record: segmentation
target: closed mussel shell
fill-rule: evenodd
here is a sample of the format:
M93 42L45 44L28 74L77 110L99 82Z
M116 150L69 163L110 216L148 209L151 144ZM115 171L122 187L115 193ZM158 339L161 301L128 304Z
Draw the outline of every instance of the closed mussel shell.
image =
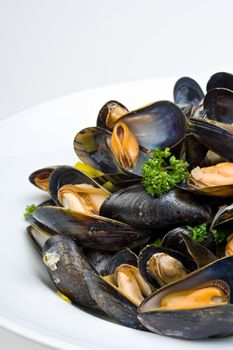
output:
M201 202L200 199L191 193L178 189L173 189L159 197L153 197L147 193L142 185L138 184L119 191L111 195L108 199L104 201L100 209L100 215L124 222L130 225L138 228L157 229L164 229L164 230L184 225L196 225L207 221L211 214L211 210L209 206Z
M58 235L56 235L47 240L43 248L43 260L47 268L48 273L59 291L67 297L74 303L95 310L99 308L90 293L83 275L83 263L82 259L84 259L79 249L71 239Z
M193 272L176 282L163 287L143 301L139 308L139 319L146 328L153 332L163 335L186 339L200 339L212 337L226 336L233 332L233 280L232 276L233 262L233 257L228 257L216 261L200 269ZM185 291L207 285L214 286L220 289L228 300L228 304L224 302L220 305L191 308L161 308L162 299L170 294Z
M86 247L110 251L117 251L127 247L137 247L146 243L149 239L151 235L151 231L142 230L138 230L120 222L95 215L88 215L68 209L51 207L39 207L33 214L32 218L46 229L49 233L58 234L70 237Z

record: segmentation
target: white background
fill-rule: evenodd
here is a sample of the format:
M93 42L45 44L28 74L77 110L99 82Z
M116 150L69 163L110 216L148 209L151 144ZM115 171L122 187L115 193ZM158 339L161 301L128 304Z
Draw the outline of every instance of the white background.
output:
M233 51L232 47L233 29L233 0L198 0L194 1L184 0L79 0L0 0L0 119L6 118L12 114L39 103L66 94L103 85L126 81L160 77L191 75L210 75L217 71L226 71L233 72ZM41 350L46 348L22 339L1 329L0 334L0 349Z

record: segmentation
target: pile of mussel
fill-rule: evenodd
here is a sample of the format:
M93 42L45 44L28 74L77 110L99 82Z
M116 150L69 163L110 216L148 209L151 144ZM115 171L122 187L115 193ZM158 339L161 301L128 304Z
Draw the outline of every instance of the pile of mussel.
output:
M123 104L113 100L106 103L99 112L96 126L83 129L74 138L74 149L80 161L75 165L50 166L33 172L29 178L30 182L49 194L48 200L37 206L35 211L27 218L29 224L27 231L39 252L51 278L59 292L73 303L93 311L100 316L106 314L126 326L184 339L198 339L224 336L233 334L233 145L233 74L220 72L213 75L208 81L206 95L196 81L187 77L179 79L174 86L174 102L159 101L130 112ZM175 157L189 162L189 179L158 197L153 197L147 193L142 183L142 166L151 156L152 151L158 148L162 149L169 147ZM205 238L201 244L194 240L190 228L205 223L208 228ZM224 228L229 234L218 245L211 232ZM162 243L155 244L159 237Z

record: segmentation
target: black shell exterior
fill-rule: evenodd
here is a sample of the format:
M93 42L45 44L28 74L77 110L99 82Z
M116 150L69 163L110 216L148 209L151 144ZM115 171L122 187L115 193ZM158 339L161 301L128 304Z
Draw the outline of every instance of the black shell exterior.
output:
M196 225L207 221L211 213L210 207L203 202L196 196L186 191L178 189L173 189L159 197L153 197L146 192L142 185L138 184L119 191L111 195L108 199L104 201L100 209L100 215L124 222L130 225L138 228L157 229L157 230L162 229L164 230L183 225Z
M75 240L86 247L103 250L112 251L118 251L126 247L137 247L147 243L151 235L150 231L136 229L117 221L102 217L93 215L94 216L87 215L67 209L55 207L41 207L36 209L32 216L35 226L38 221L40 227L44 228L46 232L67 236Z

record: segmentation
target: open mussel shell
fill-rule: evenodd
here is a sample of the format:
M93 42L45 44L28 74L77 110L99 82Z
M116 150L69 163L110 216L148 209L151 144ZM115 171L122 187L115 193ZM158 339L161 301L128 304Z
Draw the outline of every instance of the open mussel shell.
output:
M151 235L151 231L142 230L138 230L121 222L95 215L88 215L68 209L53 207L40 207L34 212L32 217L35 222L40 227L42 226L47 232L55 234L59 234L70 237L78 242L83 246L102 250L113 251L118 251L126 247L132 248L140 246L146 243L149 239Z
M71 239L57 235L56 235L47 240L43 248L43 260L47 268L48 273L59 291L67 297L74 303L95 310L99 308L90 293L85 280L83 276L81 267L83 263L82 259L84 259L79 249ZM88 269L90 265L86 262Z
M84 129L78 133L75 137L74 142L74 149L79 159L85 163L86 163L98 170L99 170L105 173L114 173L119 172L115 159L110 149L109 144L111 138L111 134L109 131L99 127L90 127Z
M233 138L233 126L223 123L212 120L206 119L191 118L189 125L190 132L195 136L200 143L204 145L210 150L216 153L225 159L229 161L233 161L233 154L232 150Z
M179 187L191 192L194 193L205 196L224 198L233 197L233 184L225 185L212 185L210 186L204 185L198 181L191 177L190 176L187 183L183 183L182 185L179 185Z
M110 147L110 142L112 134L108 131L102 128L96 127L93 127L84 129L76 135L74 142L74 148L76 153L80 160L101 171L106 174L119 173L124 173L131 178L131 174L133 175L140 176L142 172L142 166L146 160L150 157L148 153L143 150L139 150L138 159L136 164L134 168L130 169L126 169L121 166L116 158L113 153Z
M208 82L207 83L207 88L206 86L207 91L208 91L215 88L224 88L228 89L233 90L233 75L229 73L225 72L218 72L211 76Z
M164 285L184 276L197 268L195 261L189 257L183 254L178 251L173 250L162 247L156 247L152 245L149 245L142 249L138 257L138 264L139 270L144 280L154 287L159 288ZM153 267L149 265L150 259L155 257L156 262ZM150 271L153 268L151 272Z
M198 243L193 240L188 230L184 228L180 227L174 229L170 231L163 237L161 245L165 248L178 251L186 256L191 258L195 262L197 269L207 265L212 262L213 262L217 259L215 255L207 248L201 244Z
M153 197L147 193L142 185L138 184L119 191L113 194L106 200L105 200L100 208L100 215L124 222L130 225L138 228L157 229L162 229L164 230L184 225L196 225L207 221L211 214L211 210L209 206L200 202L199 198L191 193L175 188L164 194L159 197Z
M220 88L216 88L211 90L205 95L205 97L203 103L204 111L205 109L205 114L208 119L214 120L225 123L229 124L233 124L233 91L231 90Z
M49 189L52 199L60 206L62 205L61 204L58 199L58 192L61 187L65 185L75 185L84 184L91 185L96 188L98 188L101 186L96 183L96 181L81 171L73 167L69 166L58 166L51 175L49 181Z
M157 148L173 147L183 140L186 133L186 120L181 110L173 103L169 101L160 101L130 112L121 118L121 121L126 124L131 131L136 137L141 148L148 151L151 151Z
M137 255L128 248L121 250L112 256L112 257L109 263L108 270L108 275L113 275L118 266L123 265L121 264L126 264L138 267Z
M144 300L139 308L139 319L143 325L151 331L163 335L186 339L200 339L212 337L226 336L233 332L233 279L232 275L233 265L233 257L228 257L216 261L200 269L193 272L176 282L163 287ZM188 308L173 309L169 308L161 309L161 302L164 297L172 293L184 291L188 289L197 287L199 286L215 286L221 289L228 299L228 303L223 303L219 305L196 308Z
M103 106L99 112L97 119L97 126L103 128L108 129L106 130L112 131L115 123L124 115L128 113L128 109L122 104L120 102L113 100L111 100L106 103Z
M49 180L50 176L52 173L56 168L56 166L50 166L52 167L47 167L39 169L30 174L29 179L30 182L37 187L42 190L48 192L49 188Z
M181 77L176 83L174 87L173 93L174 101L177 104L182 108L183 106L183 108L189 105L194 106L198 106L200 102L203 98L204 94L201 88L197 82L193 79L188 77Z

